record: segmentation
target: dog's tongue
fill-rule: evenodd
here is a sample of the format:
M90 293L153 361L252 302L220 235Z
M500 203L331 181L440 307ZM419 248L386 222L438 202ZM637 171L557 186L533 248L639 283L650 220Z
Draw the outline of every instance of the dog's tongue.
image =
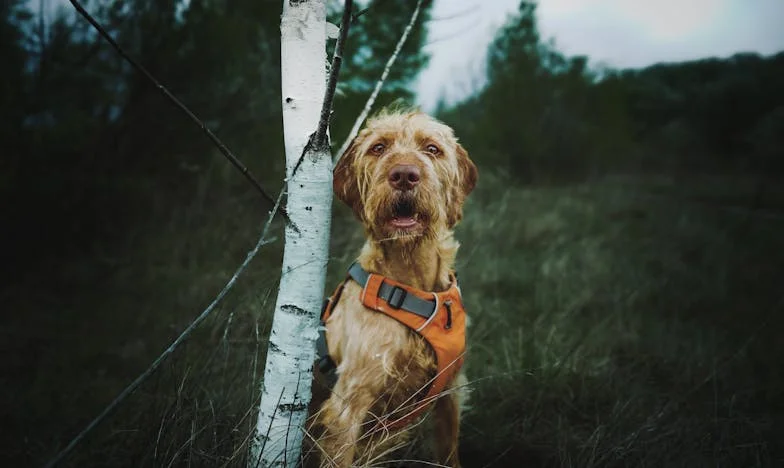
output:
M391 220L391 224L392 224L396 227L403 228L413 227L416 223L416 219L413 217L396 217Z

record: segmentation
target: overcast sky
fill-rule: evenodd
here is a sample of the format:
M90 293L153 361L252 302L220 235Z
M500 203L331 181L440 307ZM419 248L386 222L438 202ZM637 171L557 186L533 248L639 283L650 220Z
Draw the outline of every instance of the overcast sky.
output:
M544 39L553 38L559 50L568 55L588 55L592 64L603 64L616 68L641 67L657 62L686 60L710 56L726 57L740 51L755 51L766 55L784 50L784 0L539 0L537 11L540 31ZM430 65L422 72L416 86L419 103L431 111L441 95L452 101L464 97L483 84L485 51L492 37L508 16L516 11L520 0L435 0L426 49L431 55ZM46 0L50 9L67 4L67 0Z
M594 64L603 63L612 67L640 67L661 61L678 61L710 56L726 57L741 51L756 51L765 55L784 50L784 0L540 0L538 10L539 27L543 38L554 38L558 49L568 55L588 55ZM431 110L441 94L450 99L461 98L482 84L485 51L494 33L510 14L516 11L520 0L435 0L427 50L432 56L429 66L421 75L417 85L420 104Z

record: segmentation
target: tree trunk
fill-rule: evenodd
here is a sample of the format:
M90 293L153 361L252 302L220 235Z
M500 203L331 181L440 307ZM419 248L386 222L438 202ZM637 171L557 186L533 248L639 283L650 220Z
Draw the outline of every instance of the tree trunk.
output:
M295 466L299 463L304 425L311 396L311 381L319 314L323 297L330 229L332 190L332 164L328 146L305 149L310 136L318 126L326 84L326 15L325 0L284 0L281 28L282 96L288 189L287 208L292 224L286 226L282 273L268 349L257 425L249 462L250 467Z

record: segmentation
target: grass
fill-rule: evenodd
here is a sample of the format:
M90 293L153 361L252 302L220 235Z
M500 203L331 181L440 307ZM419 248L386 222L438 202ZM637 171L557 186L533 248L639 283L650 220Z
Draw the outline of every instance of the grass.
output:
M783 311L784 233L784 193L774 183L718 176L691 178L618 176L575 185L522 188L485 170L457 234L462 243L458 266L470 321L467 371L471 381L471 409L465 414L461 449L464 466L661 467L764 467L784 464L784 341L779 337ZM260 220L252 202L241 197L217 200L208 196L218 182L205 178L198 196L176 211L152 199L148 202L153 222L79 261L59 261L2 293L13 315L4 325L3 399L11 436L3 441L4 466L40 465L110 401L212 298L253 243ZM71 466L243 466L250 432L280 261L280 242L264 251L221 309L68 460ZM340 208L333 225L332 259L327 287L330 291L359 248L363 236L346 209Z
M460 237L466 247L461 253L461 273L472 322L468 371L472 377L490 377L475 386L473 411L467 414L464 445L469 466L482 466L498 454L497 466L513 466L520 459L534 466L776 466L784 459L778 443L782 420L781 397L784 383L773 369L781 369L783 345L776 337L784 296L776 285L784 266L784 217L774 220L685 199L681 192L694 193L703 188L674 184L662 194L650 191L656 180L617 178L574 186L507 191L500 197L488 187L508 185L503 179L486 183L461 229ZM725 178L720 197L743 196L731 179Z

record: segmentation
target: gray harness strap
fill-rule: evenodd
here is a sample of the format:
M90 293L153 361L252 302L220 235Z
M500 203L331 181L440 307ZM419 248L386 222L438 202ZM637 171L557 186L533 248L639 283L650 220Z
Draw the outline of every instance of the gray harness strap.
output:
M329 354L326 339L326 328L323 322L319 324L318 337L316 342L317 354L317 359L316 364L319 372L323 375L326 384L329 389L333 388L337 382L338 377L336 364Z
M340 299L345 281L343 282L334 296L324 300L320 316L321 318L318 329L318 336L316 341L317 361L317 367L319 371L323 376L329 389L332 389L336 383L338 378L336 364L329 354L328 344L326 338L326 325L323 319L326 310L332 300L336 302Z
M395 309L401 309L419 316L428 319L435 313L437 304L434 300L425 300L413 295L407 294L406 290L390 284L384 281L379 288L378 297L386 301L389 306ZM351 265L348 272L350 277L361 286L365 287L370 276L368 272L364 270L357 261Z

